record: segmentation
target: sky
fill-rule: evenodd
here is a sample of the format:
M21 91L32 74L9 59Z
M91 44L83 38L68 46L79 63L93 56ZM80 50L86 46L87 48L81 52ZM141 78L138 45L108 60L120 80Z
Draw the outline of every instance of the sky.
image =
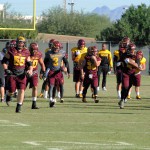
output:
M121 6L127 5L128 6L132 5L136 6L141 4L142 3L146 4L148 7L150 4L150 0L66 0L66 7L69 12L71 10L71 6L67 3L69 3L73 2L74 4L73 9L77 11L91 12L93 10L97 7L108 6L111 10ZM11 5L10 10L12 11L16 11L20 12L24 15L32 15L33 13L33 0L0 0L0 4L8 3ZM53 7L59 6L63 7L65 5L63 5L65 0L36 0L36 15L39 16L41 15L43 11L45 11Z

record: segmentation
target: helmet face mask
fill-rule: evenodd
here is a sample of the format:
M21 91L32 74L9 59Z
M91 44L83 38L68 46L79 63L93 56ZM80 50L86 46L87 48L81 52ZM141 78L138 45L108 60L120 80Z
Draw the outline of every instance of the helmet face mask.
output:
M126 51L127 45L125 42L120 42L119 45L119 51L123 53L127 52Z
M35 56L34 55L38 50L38 44L36 43L31 43L29 47L29 49L31 56Z
M96 56L98 51L98 50L96 46L92 46L88 47L88 55L91 56Z
M77 44L79 49L81 49L85 47L85 41L82 39L81 38L78 42L78 44Z
M11 42L10 40L10 48L15 48L16 46L16 40L12 40Z
M20 36L16 39L16 44L18 49L21 50L24 46L25 48L25 45L26 41L24 37Z
M136 53L136 58L138 59L142 59L143 57L143 52L140 50L139 49Z
M135 50L136 52L135 48L136 50L136 45L134 43L130 43L128 46L127 51L127 55L131 56L135 55Z
M54 41L52 48L52 50L54 53L58 53L61 47L61 45L59 41Z
M130 38L126 36L121 40L124 42L128 45L130 44Z

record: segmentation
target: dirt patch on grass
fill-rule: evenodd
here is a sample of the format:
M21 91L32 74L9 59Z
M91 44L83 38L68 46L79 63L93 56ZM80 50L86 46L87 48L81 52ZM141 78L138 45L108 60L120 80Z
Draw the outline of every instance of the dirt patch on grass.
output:
M88 42L93 42L97 41L93 38L81 37L77 36L73 36L61 35L51 34L39 33L37 37L37 39L42 40L46 42L47 42L51 39L55 39L61 42L69 42L67 41L71 42L69 41L73 42L77 42L79 39L83 39Z

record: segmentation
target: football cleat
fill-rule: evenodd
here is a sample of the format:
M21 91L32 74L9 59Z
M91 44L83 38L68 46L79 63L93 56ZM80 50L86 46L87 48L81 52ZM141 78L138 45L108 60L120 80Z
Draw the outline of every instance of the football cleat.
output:
M84 96L81 94L79 94L79 98L82 98Z
M124 108L124 101L122 100L121 99L118 103L118 104L121 110L122 109Z
M16 109L16 113L21 113L21 105L19 104L17 104Z
M141 98L138 94L138 96L136 96L136 99L141 100Z
M11 97L7 95L6 96L6 103L8 107L10 102L11 101Z
M63 103L64 101L65 100L61 98L60 101L60 103Z
M84 103L87 103L86 98L82 98L82 102Z
M41 98L43 97L43 93L40 93L38 97Z
M49 103L49 107L54 107L55 103L54 101L50 101Z
M40 108L36 106L32 106L31 109L38 109Z
M103 91L107 91L106 87L103 87L102 89Z
M40 108L36 106L36 101L34 101L33 100L31 109L38 109Z
M99 100L95 99L95 101L94 99L95 103L99 103Z
M5 100L3 99L1 99L2 104Z
M127 99L131 99L130 94L129 96L128 94Z
M77 95L74 97L79 98L79 94L75 94Z

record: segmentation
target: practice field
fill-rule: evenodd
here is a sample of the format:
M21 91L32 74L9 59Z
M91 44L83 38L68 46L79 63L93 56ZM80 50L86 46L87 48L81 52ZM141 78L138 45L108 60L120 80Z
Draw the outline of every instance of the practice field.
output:
M4 103L0 103L0 150L139 150L150 150L150 80L150 76L143 76L142 79L141 94L142 100L135 100L134 88L131 95L132 99L127 102L124 109L119 109L116 91L116 80L114 75L109 75L107 79L107 92L100 90L99 95L99 103L95 104L91 97L91 93L89 88L88 94L87 103L82 103L80 98L75 98L74 85L72 81L72 77L69 79L65 78L65 90L64 99L65 101L62 105L57 99L56 108L49 108L48 100L41 98L38 99L37 103L40 108L39 110L31 110L31 91L27 90L25 96L25 100L22 109L22 113L18 114L15 113L16 99L14 98L9 107ZM40 85L38 89L40 92Z

